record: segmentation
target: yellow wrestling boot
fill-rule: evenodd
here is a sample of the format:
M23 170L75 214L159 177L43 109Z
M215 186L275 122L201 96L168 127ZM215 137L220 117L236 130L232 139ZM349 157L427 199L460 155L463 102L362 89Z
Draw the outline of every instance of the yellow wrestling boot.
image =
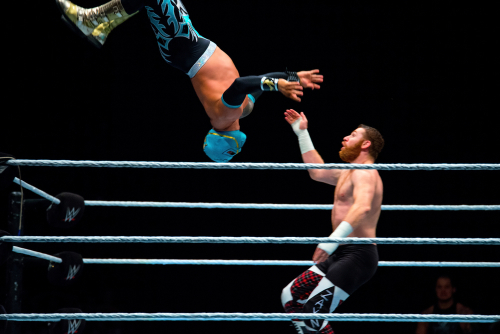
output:
M67 0L56 0L56 4L62 13L62 20L76 33L81 37L86 39L98 48L102 47L111 31L119 25L137 13L129 14L126 13L120 0L113 0L101 6L88 9L80 7Z

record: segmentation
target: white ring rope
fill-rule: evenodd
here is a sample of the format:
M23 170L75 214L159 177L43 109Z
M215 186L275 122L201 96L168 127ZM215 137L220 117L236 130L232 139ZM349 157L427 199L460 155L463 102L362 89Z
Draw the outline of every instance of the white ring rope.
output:
M184 259L98 259L90 258L82 260L86 264L122 264L155 265L240 265L263 266L313 266L315 262L311 261L276 260L206 260L202 259L198 260ZM500 267L500 262L437 262L401 261L379 261L378 266L381 267Z
M54 197L39 189L25 182L20 180L19 178L15 177L13 181L15 183L22 186L24 188L31 191L40 196L56 204L60 204L60 200L58 198Z
M306 244L329 243L368 244L376 243L379 244L399 244L428 245L500 245L500 238L357 238L301 237L195 237L158 237L96 236L89 237L81 236L53 237L49 236L2 236L0 240L4 242L47 242L66 243L70 242L77 243L219 243L239 244L243 243L262 244Z
M0 314L0 320L17 321L45 321L83 319L87 321L289 321L295 319L323 319L331 321L358 321L381 322L456 322L479 323L491 323L500 320L500 315L449 315L427 314L364 314L346 313L330 314L308 313L195 313L60 313L38 314L30 313L32 314Z
M274 260L231 260L181 259L102 259L90 258L88 259L83 259L83 263L88 264L122 264L145 265L242 265L265 266L310 266L315 265L313 261ZM500 267L500 262L438 262L400 261L379 261L378 266L383 267ZM46 254L15 246L13 246L13 252L31 256L62 264L62 259Z
M333 204L272 204L240 203L200 203L178 202L149 202L127 201L91 201L89 200L84 202L86 206L124 207L131 207L182 208L224 209L262 209L285 210L332 210ZM500 205L382 205L382 210L389 211L442 211L446 210L453 211L487 211L500 210Z
M264 321L287 321L295 319L323 319L337 321L416 322L451 322L490 323L500 320L500 315L489 316L483 315L437 315L407 314L338 314L228 313L109 313L86 313L56 314L0 314L0 320L21 321L49 321L65 319L84 319L88 321ZM389 170L500 170L500 164L327 164L227 163L223 164L215 163L92 161L9 160L7 164L17 166L89 167L128 168L179 168L202 169L273 169L277 170L290 169L298 170L311 169L366 169ZM322 242L337 242L357 244L377 243L382 244L409 244L500 245L500 239L490 238L477 239L415 238L296 238L292 237L276 238L269 237L265 238L245 237L238 238L226 237L18 237L7 236L0 238L2 242L92 242L175 243L279 243L308 244ZM252 204L196 203L148 202L86 201L86 205L103 206L179 207L218 208L289 209L330 210L332 205ZM312 261L254 261L232 260L151 260L129 259L84 259L84 263L129 264L195 264L240 265L311 265ZM378 266L450 266L499 267L500 263L431 262L389 261L381 261ZM395 206L385 206L384 210L499 210L498 206ZM60 258L14 246L12 251L61 263ZM57 204L61 203L58 199L16 178L14 182Z
M79 161L69 160L9 160L6 164L16 166L40 166L63 167L96 167L119 168L163 168L206 169L262 169L285 170L326 169L366 169L389 170L493 170L500 170L500 164L422 164L347 164L343 163L335 164L316 164L294 163L204 163L182 162L166 162L112 161L93 161L83 160Z
M333 204L266 204L244 203L200 203L178 202L150 202L128 201L99 201L85 200L85 206L118 207L177 208L193 208L216 209L263 209L286 210L332 210ZM453 211L485 211L500 210L500 205L382 205L382 210L391 211L407 211L411 210L420 211L442 211L446 210ZM33 186L16 178L15 177L14 182L23 186L23 187L56 204L60 204L60 200Z
M61 258L60 258L43 253L38 252L31 250L15 246L14 245L12 251L20 254L27 255L39 258L58 263L62 263L63 262Z

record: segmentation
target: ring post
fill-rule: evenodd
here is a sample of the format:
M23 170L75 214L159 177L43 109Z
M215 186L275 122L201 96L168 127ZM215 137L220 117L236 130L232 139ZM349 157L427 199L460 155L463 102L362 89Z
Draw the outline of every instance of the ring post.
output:
M7 272L6 276L7 290L6 309L7 313L21 313L22 311L21 303L22 291L23 267L23 255L12 252L7 263ZM9 196L8 232L14 235L22 234L22 230L19 232L19 224L21 209L21 192L12 192ZM20 333L20 323L10 321L8 324L6 334L13 334ZM21 246L23 243L14 243L15 246ZM21 228L24 226L23 222L22 223Z

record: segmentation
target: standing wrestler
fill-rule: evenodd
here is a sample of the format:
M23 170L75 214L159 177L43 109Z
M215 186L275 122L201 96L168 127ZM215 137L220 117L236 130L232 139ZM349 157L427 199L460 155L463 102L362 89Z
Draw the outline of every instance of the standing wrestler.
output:
M198 97L210 119L212 127L205 138L203 147L205 152L214 162L226 162L240 152L247 136L240 130L239 120L252 112L256 99L265 91L278 91L290 99L300 102L303 88L319 89L324 76L318 74L319 70L296 72L278 72L257 76L240 77L239 73L230 57L213 42L201 36L194 28L187 11L181 0L113 0L101 6L89 9L79 7L67 0L55 0L63 14L62 18L73 30L96 46L101 47L112 30L132 16L143 7L145 7L158 43L161 55L166 62L182 71L189 76Z
M281 297L286 313L331 313L355 291L372 277L377 269L378 261L377 245L373 244L360 245L328 243L318 244L312 259L317 264L300 275L284 288ZM374 238L376 234L376 226L380 215L383 192L383 184L377 170L333 170L309 169L308 172L313 180L336 186L332 214L333 232L330 237L347 237ZM384 141L380 133L375 129L361 124L349 135L343 138L342 147L339 153L342 160L349 163L364 164L373 164L384 145ZM295 110L286 110L285 119L292 127L298 138L303 160L306 163L324 164L320 154L315 150L307 130L308 122L303 112L299 115ZM334 332L327 320L312 319L303 321L292 321L299 334L311 333L330 334Z

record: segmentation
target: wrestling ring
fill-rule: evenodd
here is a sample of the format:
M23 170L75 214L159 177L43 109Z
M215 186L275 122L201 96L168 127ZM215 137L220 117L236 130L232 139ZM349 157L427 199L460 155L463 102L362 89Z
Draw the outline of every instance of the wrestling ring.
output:
M465 315L346 313L339 314L283 313L35 313L10 313L0 315L0 320L15 321L52 321L82 319L89 321L289 321L293 319L320 319L336 321L396 322L449 322L492 323L500 320L500 315ZM371 243L384 244L433 245L500 245L500 238L348 238L276 237L204 237L200 236L170 237L106 237L102 236L84 237L48 237L4 235L0 239L0 244L25 243L194 243L205 243L310 244L338 242L353 244L367 244ZM141 162L22 160L10 160L5 164L13 166L87 167L110 168L178 168L201 169L264 169L281 170L330 169L357 169L402 170L410 171L419 170L500 170L500 164L376 164L368 165L346 164L326 164L224 163ZM90 201L85 199L84 206L151 207L226 209L316 210L332 210L332 205L216 203L156 202ZM313 261L247 260L221 260L131 259L85 258L80 260L84 265L103 264L158 265L233 265L264 266L313 266ZM381 210L416 211L430 210L437 211L481 211L500 210L500 205L383 205ZM428 262L406 261L380 261L379 266L394 267L500 267L500 262ZM67 259L15 246L12 246L12 252L44 259L53 264L63 264ZM55 206L61 205L61 200L15 177L14 182L48 200ZM67 277L71 276L76 269L70 265Z

